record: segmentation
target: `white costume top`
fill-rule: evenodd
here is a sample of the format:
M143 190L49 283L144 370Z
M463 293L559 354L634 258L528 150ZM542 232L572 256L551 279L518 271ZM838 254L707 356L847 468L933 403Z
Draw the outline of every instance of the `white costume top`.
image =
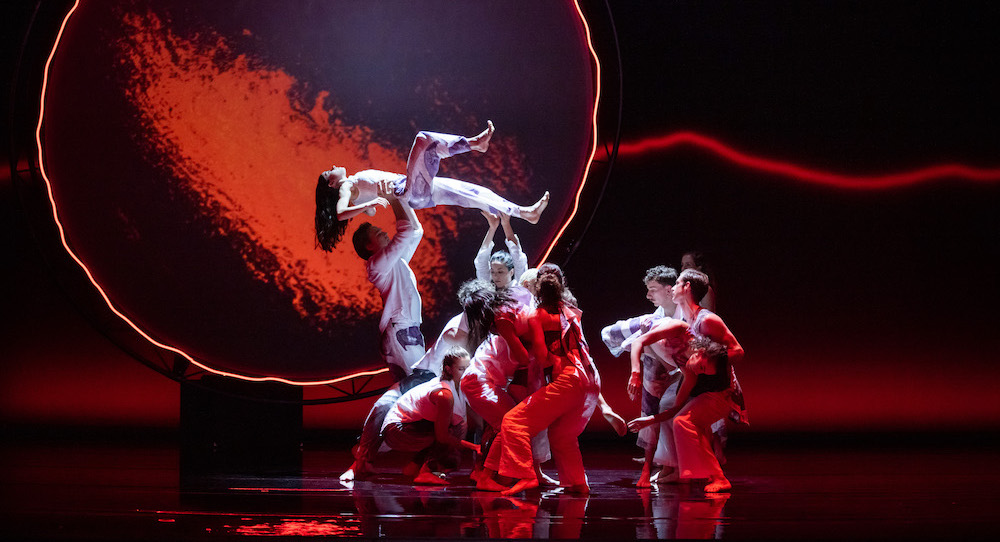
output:
M386 247L373 255L365 262L368 279L378 290L384 302L384 307L380 322L380 330L384 332L392 321L409 324L418 324L422 321L421 302L415 276L408 265L424 233L422 228L417 229L409 220L396 220L397 233Z
M358 195L351 204L356 205L368 202L374 199L378 196L377 191L379 181L387 180L392 181L394 186L399 186L400 181L405 180L405 175L372 169L368 169L356 173L345 178L344 182L355 186L358 190Z
M513 260L514 279L511 282L518 285L517 281L527 269L527 256L521 251L519 238L515 235L516 243L512 241L504 239L507 249ZM481 247L474 259L474 264L476 272L476 278L482 280L489 282L491 280L490 271L490 261L495 243L491 240L488 247Z
M466 401L458 386L452 381L441 381L440 376L413 388L402 395L386 416L382 426L383 430L387 425L394 423L409 423L424 420L433 421L437 419L438 411L438 406L431 401L431 395L436 391L443 388L450 390L453 396L454 403L450 425L458 425L466 421Z
M443 358L449 349L454 346L465 346L465 341L454 342L450 337L456 330L464 332L467 336L469 330L467 318L464 312L451 318L442 331L438 338L421 359L411 366L411 370L415 370L420 369L432 371L435 375L440 375L443 362Z
M472 373L482 380L484 379L504 388L519 367L517 360L512 354L507 341L500 335L491 333L488 337L477 349L465 374ZM527 308L522 306L515 308L510 308L508 314L514 323L516 335L521 336L527 334L528 324L524 312ZM531 353L529 348L528 352L530 357Z

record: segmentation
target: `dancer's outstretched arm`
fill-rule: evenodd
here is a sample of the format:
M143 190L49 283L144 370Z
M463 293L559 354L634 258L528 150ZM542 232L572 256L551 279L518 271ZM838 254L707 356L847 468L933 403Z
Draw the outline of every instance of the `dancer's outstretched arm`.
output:
M464 447L480 454L480 446L460 439L451 434L450 427L454 406L454 397L451 391L445 387L432 393L431 400L437 408L437 416L434 422L435 439L439 442L446 445L454 447Z
M481 210L481 212L488 222L488 229L478 252L474 260L474 265L476 273L476 278L481 280L490 281L490 259L494 243L493 239L500 222L499 218L495 215L487 211Z
M514 232L510 222L510 215L502 213L499 218L500 223L503 229L505 236L505 242L514 264L514 274L515 280L519 279L523 273L527 270L527 258L523 251L518 237Z
M637 432L641 429L648 426L669 420L675 416L683 407L687 401L691 390L695 383L696 375L685 367L680 367L682 380L675 399L675 406L657 414L641 417L631 420L628 424L628 429L633 432Z
M346 182L341 182L338 194L338 199L336 209L338 220L345 221L358 215L364 213L370 216L374 215L378 207L384 208L389 206L389 201L381 195L367 202L352 206L350 205L351 193L351 185ZM380 194L387 191L382 185L384 181L380 185L379 190Z
M678 335L687 328L687 324L679 320L669 319L664 319L659 321L647 332L638 337L631 345L630 355L631 365L631 373L627 388L630 399L634 401L638 398L641 388L642 370L641 355L643 348L663 339Z

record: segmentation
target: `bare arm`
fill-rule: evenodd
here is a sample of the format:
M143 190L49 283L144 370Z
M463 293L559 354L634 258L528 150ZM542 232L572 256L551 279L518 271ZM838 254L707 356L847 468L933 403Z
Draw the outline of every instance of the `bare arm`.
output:
M653 415L640 417L632 420L628 423L628 429L633 432L637 432L641 429L650 425L666 421L674 417L683 407L688 400L696 380L696 375L685 367L680 367L682 380L676 396L674 406L657 414Z
M385 197L377 197L367 202L352 206L350 205L351 193L351 186L346 182L342 182L339 189L337 207L336 205L337 219L341 221L346 221L364 212L370 216L374 214L376 209L380 206L384 208L390 204Z
M717 315L713 314L706 317L702 324L702 330L705 335L715 341L725 345L727 348L728 361L734 365L741 361L744 356L744 350L722 319Z
M631 400L635 400L638 396L641 385L642 368L641 355L644 348L660 340L675 336L685 330L688 325L679 320L671 319L661 319L650 330L639 337L631 344L630 356L631 366L631 373L627 388Z
M481 211L481 213L486 219L488 223L488 229L481 245L480 250L486 249L488 250L492 248L495 233L500 223L500 219L495 215L486 211Z

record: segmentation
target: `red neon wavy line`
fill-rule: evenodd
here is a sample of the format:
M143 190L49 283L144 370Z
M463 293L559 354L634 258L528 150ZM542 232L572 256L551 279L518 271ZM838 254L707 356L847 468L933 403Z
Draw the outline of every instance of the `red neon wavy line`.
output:
M882 190L948 178L959 178L977 182L1000 182L1000 168L977 168L956 163L935 165L920 169L880 175L847 175L813 169L787 162L751 155L733 148L717 140L697 133L684 131L620 144L619 155L638 155L686 144L702 148L740 166L830 187L860 190Z

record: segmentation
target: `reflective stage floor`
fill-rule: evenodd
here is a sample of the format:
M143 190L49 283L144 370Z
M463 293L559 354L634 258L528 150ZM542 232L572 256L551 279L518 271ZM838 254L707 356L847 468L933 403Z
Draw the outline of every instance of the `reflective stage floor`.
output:
M635 490L637 448L622 441L585 440L581 445L592 488L590 497L567 496L554 491L533 491L511 498L474 490L467 476L455 476L450 487L424 488L406 485L398 471L402 458L389 456L380 466L384 471L373 479L347 487L336 478L349 462L346 446L305 446L297 472L181 474L179 449L168 442L101 443L29 439L5 444L2 453L2 536L4 540L215 540L259 536L324 536L397 539L570 538L617 540L640 538L807 539L912 539L997 538L999 454L978 437L948 435L870 436L856 439L826 435L733 435L726 469L735 487L727 494L707 495L696 487L669 485L646 491Z

